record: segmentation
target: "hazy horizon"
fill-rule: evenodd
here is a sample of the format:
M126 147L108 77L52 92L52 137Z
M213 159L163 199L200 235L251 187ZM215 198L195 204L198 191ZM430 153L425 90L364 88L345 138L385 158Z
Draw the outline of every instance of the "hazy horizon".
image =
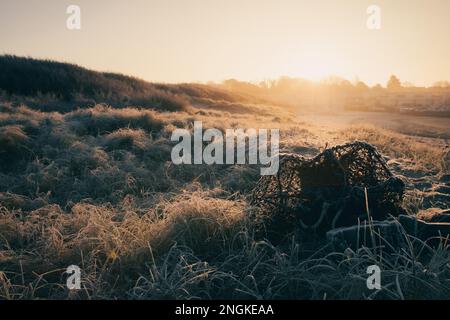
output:
M338 2L323 0L312 3L304 1L258 1L217 3L201 0L186 2L174 1L136 1L132 4L116 1L30 1L0 2L0 53L48 59L72 63L94 70L116 72L138 77L147 81L168 83L221 81L232 78L244 81L257 82L284 76L317 80L333 75L352 81L359 79L371 86L378 83L384 86L392 74L417 86L431 86L437 81L450 80L450 65L447 58L450 53L450 43L447 39L450 22L447 15L450 10L450 2L443 0L421 1L368 1L347 0ZM66 8L73 3L81 7L81 30L67 30L66 25ZM366 25L367 7L376 3L381 9L381 30L369 30Z

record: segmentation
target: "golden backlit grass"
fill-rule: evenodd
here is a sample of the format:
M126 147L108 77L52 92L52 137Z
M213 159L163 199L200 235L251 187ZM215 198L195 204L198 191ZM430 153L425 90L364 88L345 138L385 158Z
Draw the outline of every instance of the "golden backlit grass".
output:
M33 111L23 106L18 108L7 105L0 106L0 144L12 152L0 153L0 287L0 298L13 299L40 298L129 299L190 298L314 299L333 298L449 298L449 251L445 241L436 249L418 241L393 253L366 248L356 251L336 251L324 242L308 243L293 234L288 236L286 241L276 246L264 239L255 238L250 213L257 209L249 204L248 193L260 177L257 168L250 166L174 166L170 164L170 134L174 128L192 129L193 120L202 120L205 128L281 128L281 151L302 152L306 155L316 153L327 144L363 139L373 144L384 154L412 168L429 173L442 173L446 170L441 161L443 153L439 146L424 143L415 138L371 126L357 126L340 131L335 135L324 136L311 125L298 121L294 113L271 106L247 105L243 112L236 112L237 104L227 111L228 102L220 106L169 113L136 108L112 109L103 105L64 114ZM379 263L384 273L385 288L375 294L365 288L366 266ZM74 263L82 268L82 290L72 293L65 288L64 268Z
M438 173L445 169L444 156L444 151L442 147L438 145L433 145L432 142L424 142L412 136L408 136L403 134L376 127L372 125L360 125L350 127L339 132L341 140L350 141L358 139L366 141L376 146L381 153L393 159L406 160L410 168L420 170L427 172L430 171L434 173Z

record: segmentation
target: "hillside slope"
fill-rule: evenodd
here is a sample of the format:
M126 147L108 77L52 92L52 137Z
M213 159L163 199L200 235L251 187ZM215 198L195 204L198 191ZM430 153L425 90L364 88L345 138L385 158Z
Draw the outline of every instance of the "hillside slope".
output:
M7 55L1 55L0 60L0 92L3 100L7 100L19 103L25 103L33 108L43 111L70 111L79 107L91 106L97 103L105 103L119 107L130 105L136 105L168 111L176 111L183 110L190 104L198 99L206 99L230 102L234 102L247 99L241 96L233 95L223 90L200 84L162 84L150 83L137 78L115 73L98 72L86 69L77 65L66 63Z

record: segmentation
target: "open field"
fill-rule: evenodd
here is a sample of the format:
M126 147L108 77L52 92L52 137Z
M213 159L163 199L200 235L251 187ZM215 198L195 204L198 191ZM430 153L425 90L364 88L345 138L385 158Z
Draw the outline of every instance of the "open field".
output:
M3 300L152 300L142 304L152 319L183 319L241 315L244 320L263 314L274 319L290 319L291 312L303 314L298 300L450 300L450 0L263 0L156 0L36 1L0 0L0 315L4 315ZM357 313L344 301L342 314ZM27 309L11 302L14 314ZM372 303L369 312L386 310ZM315 313L332 309L313 306ZM54 311L46 308L45 317Z
M336 113L317 113L313 114L307 113L300 113L299 118L309 123L315 124L320 127L327 128L344 128L350 125L367 124L401 133L408 135L420 137L439 138L445 142L450 139L450 118L442 117L415 116L398 113L376 112L357 112L347 111ZM435 141L439 143L443 141Z
M43 94L4 93L0 106L0 299L58 298L81 299L209 299L214 298L241 299L408 299L450 298L450 255L448 239L439 239L432 244L415 238L402 231L403 244L395 247L388 243L378 247L338 248L319 235L294 228L276 243L258 231L261 226L253 217L262 215L261 209L251 204L251 193L260 178L258 165L173 165L170 155L174 142L169 138L176 127L193 131L193 121L202 121L204 129L216 128L223 132L228 128L280 128L280 151L313 157L328 147L358 140L367 141L379 150L390 168L406 185L403 207L408 215L425 218L448 208L450 201L448 119L407 117L396 114L364 113L305 113L249 95L237 94L205 85L150 85L132 78L109 74L97 75L97 102L92 103L84 91L90 88L69 83ZM67 290L65 269L70 265L79 265L82 271L82 291ZM380 265L383 285L381 290L371 291L366 287L367 265ZM49 79L69 71L78 84L79 69L51 64ZM60 91L87 103L77 108L75 101L56 96ZM119 90L113 94L108 89L111 85ZM103 99L111 105L97 103Z
M415 135L407 135L378 127L381 115L373 115L366 124L359 121L362 115L323 117L313 121L275 107L251 106L265 110L254 113L238 113L192 107L188 112L161 112L136 108L112 109L100 105L63 114L36 111L23 107L15 107L3 103L0 115L1 167L0 192L0 296L9 299L34 298L129 298L133 299L184 298L340 298L449 298L450 258L447 243L434 249L417 243L411 247L398 249L404 255L383 254L365 247L353 253L336 251L320 239L295 233L289 234L283 243L275 245L263 238L255 238L249 213L257 209L249 205L248 196L260 176L254 166L170 166L170 133L175 127L190 128L194 119L201 120L209 127L231 128L236 127L281 128L281 150L312 156L328 145L357 140L365 140L377 146L382 153L390 158L389 163L394 172L410 179L406 206L412 215L431 208L447 209L449 201L448 187L438 179L448 172L448 160L444 159L443 139L434 139L432 144ZM365 266L381 263L387 287L375 294L365 289ZM80 265L83 271L83 290L76 294L64 288L63 270L70 264ZM445 130L441 119L427 121L426 126ZM386 124L392 125L396 122L391 118Z

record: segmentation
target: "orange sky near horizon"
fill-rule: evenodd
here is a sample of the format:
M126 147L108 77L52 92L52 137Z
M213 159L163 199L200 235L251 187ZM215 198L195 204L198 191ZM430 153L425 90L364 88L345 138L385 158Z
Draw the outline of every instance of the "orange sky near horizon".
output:
M277 78L282 75L318 80L331 74L351 80L358 78L370 85L378 83L385 85L390 75L395 74L403 81L407 81L419 86L429 86L440 80L450 80L450 0L245 0L136 0L132 1L104 0L1 0L0 5L0 53L5 53L52 59L74 63L96 70L118 72L136 76L149 81L162 82L196 82L219 81L230 78L251 81ZM81 30L67 30L66 25L66 9L71 3L81 7ZM368 5L377 4L381 9L381 30L369 30L366 25Z

